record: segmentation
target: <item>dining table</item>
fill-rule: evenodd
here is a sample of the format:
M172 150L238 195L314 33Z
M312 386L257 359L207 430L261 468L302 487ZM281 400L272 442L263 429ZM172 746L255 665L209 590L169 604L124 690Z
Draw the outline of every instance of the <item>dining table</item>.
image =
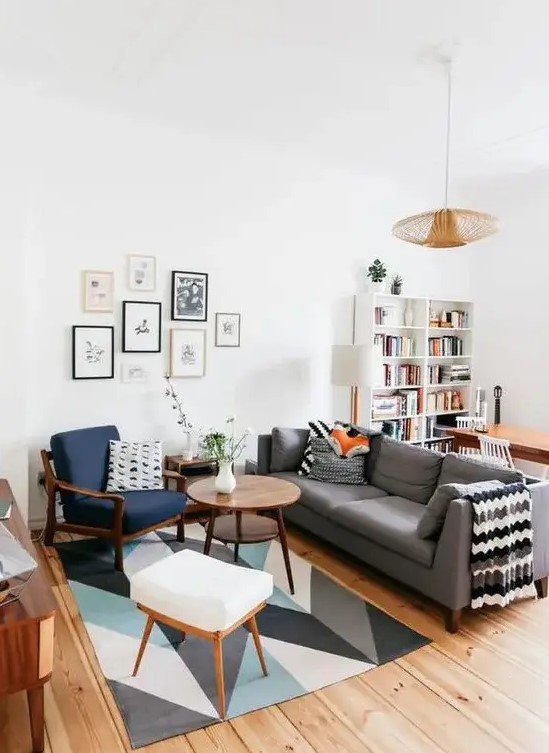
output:
M454 448L457 453L461 447L479 449L479 436L486 436L508 440L510 444L510 452L513 459L520 459L544 465L549 467L549 431L544 431L537 429L506 424L493 424L487 426L487 430L482 432L476 430L452 427L445 427L446 433L454 438Z

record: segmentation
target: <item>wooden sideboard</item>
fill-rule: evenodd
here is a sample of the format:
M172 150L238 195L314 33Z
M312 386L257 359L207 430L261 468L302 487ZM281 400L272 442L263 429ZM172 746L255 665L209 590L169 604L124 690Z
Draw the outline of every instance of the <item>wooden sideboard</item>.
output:
M3 696L23 690L27 692L33 752L38 753L44 749L44 685L50 679L53 664L54 624L56 604L43 566L38 560L38 566L23 589L18 599L8 604L0 605L0 704ZM28 531L14 500L10 518L2 522L36 560L37 556ZM0 498L5 499L13 496L7 480L0 479Z

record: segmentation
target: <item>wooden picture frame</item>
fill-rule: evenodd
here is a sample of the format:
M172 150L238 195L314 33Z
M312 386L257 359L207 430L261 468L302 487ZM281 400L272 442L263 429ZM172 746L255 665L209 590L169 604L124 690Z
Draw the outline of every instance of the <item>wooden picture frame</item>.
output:
M72 380L109 379L114 379L114 326L79 325L72 325Z
M205 376L206 368L206 329L170 329L170 355L169 372L171 378L193 378Z
M154 292L156 288L156 257L151 255L127 254L127 286L129 290L147 292Z
M113 309L114 295L114 275L112 271L90 270L82 270L82 304L84 312L93 313L112 313Z
M156 353L161 352L162 320L162 302L140 301L133 301L127 300L122 302L122 353Z
M215 347L240 347L241 313L226 313L220 312L215 314Z
M171 320L176 321L189 321L206 322L208 313L208 273L180 271L172 271L171 292Z

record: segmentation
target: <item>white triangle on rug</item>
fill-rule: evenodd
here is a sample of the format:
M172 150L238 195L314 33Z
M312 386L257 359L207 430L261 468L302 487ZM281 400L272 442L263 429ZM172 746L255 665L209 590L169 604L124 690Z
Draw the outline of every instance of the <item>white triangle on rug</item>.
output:
M158 536L154 533L150 533L135 541L135 547L128 555L124 557L124 571L126 576L130 577L139 571L152 564L173 554L171 548Z
M277 640L273 638L262 636L261 641L265 650L275 658L277 662L293 676L297 682L309 692L316 690L330 684L330 685L374 668L375 664L361 661L303 646Z
M86 623L86 628L91 638L103 674L110 679L211 717L218 718L218 712L205 694L189 669L172 646L158 646L150 642L146 646L140 668L136 677L131 676L140 644L140 639L136 639L90 623Z
M301 606L305 611L310 612L311 606L311 565L304 559L290 551L290 561L294 583L295 595L290 595L288 580L283 555L282 548L279 542L275 540L270 545L263 569L273 575L275 585L280 589L291 599Z

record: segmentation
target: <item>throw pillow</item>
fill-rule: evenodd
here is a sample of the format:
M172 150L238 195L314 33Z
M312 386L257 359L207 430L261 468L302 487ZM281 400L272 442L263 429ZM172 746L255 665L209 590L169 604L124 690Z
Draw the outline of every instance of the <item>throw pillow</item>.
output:
M364 455L357 455L353 457L339 457L333 450L326 438L312 438L311 443L312 463L309 478L314 480L333 483L350 484L364 484Z
M106 491L116 492L123 491L163 489L162 472L162 443L158 441L137 442L119 441L109 440L109 465Z
M326 423L320 420L309 422L309 436L307 444L300 467L298 471L298 475L305 476L309 476L313 461L311 449L311 441L316 438L321 438L325 439L329 436L333 426Z
M370 439L356 429L348 425L337 422L336 423L330 434L328 440L337 455L348 458L369 453L370 449Z
M468 494L472 494L483 491L500 487L504 485L501 481L495 480L485 481L467 484L452 483L439 486L431 497L417 526L417 533L420 538L425 539L438 538L444 523L449 505L452 500L461 498Z

